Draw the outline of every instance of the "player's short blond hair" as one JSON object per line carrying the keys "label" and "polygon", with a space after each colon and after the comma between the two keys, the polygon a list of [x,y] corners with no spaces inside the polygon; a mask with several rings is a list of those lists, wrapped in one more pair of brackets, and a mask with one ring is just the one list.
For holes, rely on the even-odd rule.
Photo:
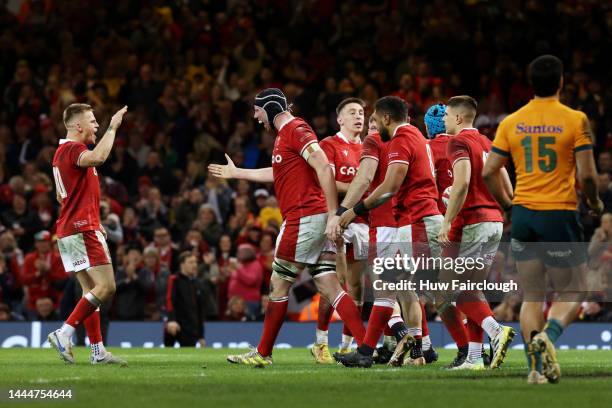
{"label": "player's short blond hair", "polygon": [[94,109],[90,105],[81,103],[75,103],[70,105],[64,110],[63,115],[63,121],[65,126],[67,127],[71,120],[76,116],[84,112],[91,111]]}

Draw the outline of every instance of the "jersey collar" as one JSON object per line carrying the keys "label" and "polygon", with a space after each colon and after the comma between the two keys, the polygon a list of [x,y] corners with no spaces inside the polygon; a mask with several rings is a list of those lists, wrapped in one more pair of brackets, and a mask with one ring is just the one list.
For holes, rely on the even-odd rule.
{"label": "jersey collar", "polygon": [[67,139],[60,139],[59,141],[59,145],[66,144],[64,143],[74,142],[73,140]]}
{"label": "jersey collar", "polygon": [[340,131],[336,133],[336,137],[337,136],[343,141],[348,144],[361,144],[361,139],[360,141],[359,137],[357,142],[352,142]]}
{"label": "jersey collar", "polygon": [[392,137],[395,137],[397,130],[401,127],[409,126],[409,123],[405,123],[403,124],[402,124],[396,127],[396,128],[393,133]]}

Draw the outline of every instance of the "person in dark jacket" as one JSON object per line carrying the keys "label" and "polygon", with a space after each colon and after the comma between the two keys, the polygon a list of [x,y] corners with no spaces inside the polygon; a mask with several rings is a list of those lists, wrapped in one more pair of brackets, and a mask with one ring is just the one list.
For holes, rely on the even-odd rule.
{"label": "person in dark jacket", "polygon": [[115,310],[117,319],[122,320],[143,320],[145,316],[145,307],[146,297],[153,287],[154,283],[154,278],[149,270],[145,267],[140,249],[135,247],[129,249],[124,264],[118,268],[116,276]]}
{"label": "person in dark jacket", "polygon": [[204,292],[197,277],[198,271],[198,258],[191,252],[182,252],[179,257],[179,273],[170,276],[167,288],[167,301],[166,310],[168,315],[165,327],[164,344],[168,347],[172,347],[177,340],[182,347],[193,347],[198,343],[204,348]]}

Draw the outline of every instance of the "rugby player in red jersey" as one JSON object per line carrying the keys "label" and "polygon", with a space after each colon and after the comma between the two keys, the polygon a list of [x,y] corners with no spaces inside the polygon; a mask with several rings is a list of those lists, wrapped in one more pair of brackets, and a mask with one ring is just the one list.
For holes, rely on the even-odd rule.
{"label": "rugby player in red jersey", "polygon": [[[503,227],[503,217],[501,209],[486,187],[482,175],[483,166],[490,151],[492,143],[487,137],[479,133],[473,126],[477,110],[477,102],[472,98],[466,95],[453,97],[448,101],[444,119],[446,131],[452,136],[448,144],[448,157],[451,162],[453,174],[453,182],[446,212],[438,237],[440,244],[447,247],[456,246],[455,255],[461,258],[480,258],[484,261],[482,268],[475,267],[462,274],[462,280],[481,281],[486,279],[501,239]],[[456,301],[457,308],[468,318],[467,328],[469,344],[468,353],[462,361],[456,360],[453,364],[455,369],[485,369],[482,357],[483,330],[489,335],[493,351],[491,368],[497,368],[502,363],[515,332],[511,327],[501,325],[496,321],[482,291],[465,291],[460,293],[454,293],[452,298],[445,298],[439,304],[440,315],[444,314],[446,308],[452,307],[451,302]],[[502,174],[505,191],[510,201],[512,194],[512,189],[508,175],[504,170]],[[453,271],[441,270],[440,281],[449,281],[458,276]],[[452,322],[445,320],[446,325],[459,326],[459,321]]]}
{"label": "rugby player in red jersey", "polygon": [[[368,197],[350,209],[339,207],[343,212],[339,225],[340,229],[346,228],[357,215],[362,215],[375,208],[385,204],[395,196],[393,207],[397,228],[390,242],[396,242],[403,254],[409,257],[413,257],[413,250],[427,252],[426,256],[438,256],[440,252],[436,242],[438,232],[442,219],[437,207],[437,192],[433,164],[426,140],[417,128],[409,124],[407,108],[404,102],[396,97],[388,96],[380,99],[376,102],[373,116],[381,139],[385,141],[389,140],[386,153],[388,166],[382,182],[371,193]],[[363,344],[354,352],[340,357],[340,361],[347,366],[370,367],[373,361],[373,351],[384,328],[393,313],[396,294],[389,291],[377,291],[375,305],[372,311]],[[413,347],[414,338],[407,333],[399,343],[390,363],[401,361],[407,350],[418,350],[420,355],[411,355],[410,359],[425,364],[420,347]],[[420,326],[421,311],[418,299],[412,294],[411,304],[415,306]],[[377,237],[375,241],[380,242],[384,237]]]}
{"label": "rugby player in red jersey", "polygon": [[303,269],[307,268],[322,296],[329,301],[353,334],[357,343],[361,344],[365,332],[359,311],[353,300],[340,286],[335,269],[335,249],[331,240],[336,237],[335,230],[338,220],[336,215],[338,198],[333,172],[313,130],[306,122],[290,113],[285,95],[278,88],[267,88],[255,96],[254,117],[270,131],[273,127],[277,132],[272,157],[272,167],[250,170],[235,167],[227,154],[228,165],[210,164],[208,169],[215,177],[245,179],[257,182],[273,182],[284,221],[277,239],[269,299],[265,315],[263,332],[258,346],[247,353],[227,356],[227,360],[232,363],[261,367],[272,364],[272,349],[286,315],[289,289]]}
{"label": "rugby player in red jersey", "polygon": [[[365,122],[365,102],[358,98],[350,98],[343,99],[336,108],[337,120],[340,127],[339,132],[322,140],[320,145],[326,155],[335,175],[336,185],[339,195],[344,196],[357,171],[362,151],[361,133]],[[361,275],[366,266],[368,237],[368,230],[367,217],[358,217],[343,234],[343,241],[350,245],[347,252],[344,245],[336,245],[338,253],[336,258],[338,278],[342,284],[346,284],[347,291],[361,310]],[[323,297],[319,303],[316,336],[316,340],[310,351],[317,363],[329,364],[335,363],[329,351],[328,340],[328,329],[333,309],[329,303]],[[353,339],[348,327],[344,325],[339,353],[348,353]]]}
{"label": "rugby player in red jersey", "polygon": [[59,252],[66,272],[74,272],[81,286],[83,295],[73,311],[61,328],[47,335],[49,342],[58,352],[63,360],[68,363],[75,363],[71,345],[71,338],[75,330],[82,322],[85,326],[92,352],[90,360],[92,364],[127,364],[123,360],[106,351],[103,345],[100,324],[99,308],[102,303],[111,299],[115,291],[115,280],[109,251],[106,242],[106,233],[100,222],[100,188],[96,166],[103,164],[108,157],[114,142],[116,132],[128,107],[123,108],[113,115],[106,133],[92,151],[86,145],[95,144],[98,125],[91,106],[84,104],[72,104],[66,108],[63,114],[63,121],[67,131],[66,139],[61,139],[52,161],[57,200],[62,205],[56,225]]}

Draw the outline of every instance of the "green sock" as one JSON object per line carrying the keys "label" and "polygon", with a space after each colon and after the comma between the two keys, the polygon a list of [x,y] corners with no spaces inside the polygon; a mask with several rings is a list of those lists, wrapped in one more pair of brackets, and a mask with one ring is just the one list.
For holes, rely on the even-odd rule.
{"label": "green sock", "polygon": [[[541,373],[542,371],[542,361],[540,353],[536,353],[530,352],[530,347],[531,339],[526,342],[524,340],[524,351],[526,356],[527,362],[528,371],[536,370]],[[534,331],[531,336],[532,339],[534,335],[538,333]]]}
{"label": "green sock", "polygon": [[555,319],[549,319],[546,324],[543,331],[547,334],[552,343],[555,343],[560,336],[564,330],[561,322]]}

